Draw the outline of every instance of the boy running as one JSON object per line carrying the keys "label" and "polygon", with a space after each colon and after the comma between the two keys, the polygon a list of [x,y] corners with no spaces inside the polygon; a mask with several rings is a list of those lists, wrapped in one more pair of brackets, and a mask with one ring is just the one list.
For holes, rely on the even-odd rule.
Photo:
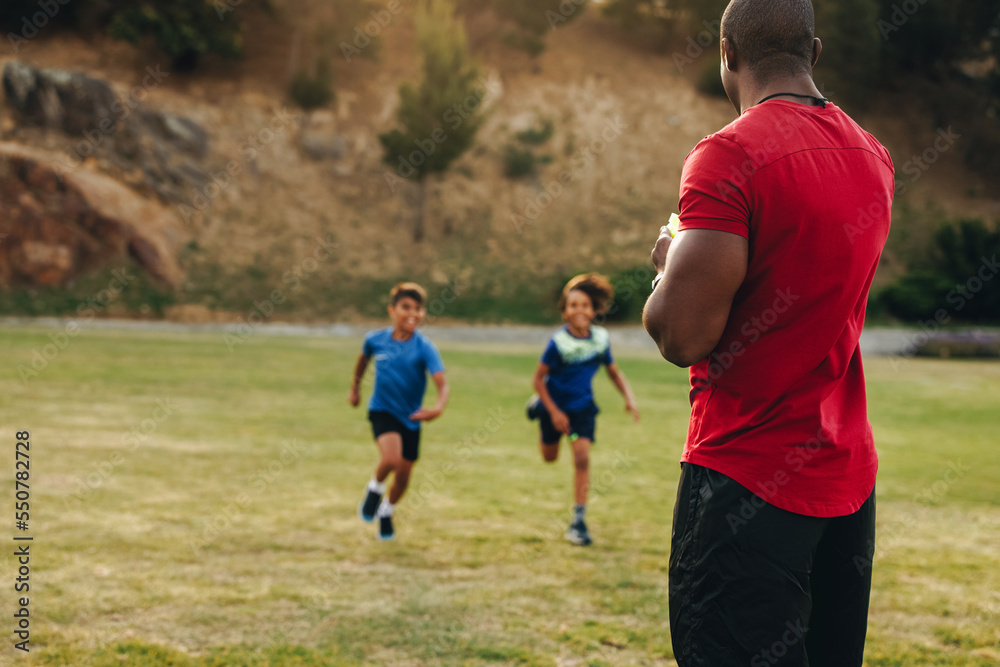
{"label": "boy running", "polygon": [[[380,459],[358,510],[359,516],[367,523],[379,518],[379,540],[392,540],[395,536],[392,518],[395,507],[405,492],[413,466],[418,459],[421,422],[430,421],[441,415],[448,400],[449,390],[440,354],[432,342],[416,330],[424,318],[426,295],[424,289],[416,283],[402,282],[391,289],[388,311],[392,326],[368,333],[364,340],[362,352],[357,361],[349,394],[349,402],[354,408],[360,404],[360,385],[370,360],[374,357],[376,366],[375,387],[369,403],[369,418],[380,455]],[[421,408],[429,372],[437,388],[437,401],[432,408]],[[395,475],[387,498],[383,499],[386,489],[386,480],[390,473]]]}
{"label": "boy running", "polygon": [[592,323],[596,315],[605,313],[613,294],[613,289],[607,278],[598,273],[577,275],[564,287],[559,306],[565,324],[550,339],[534,375],[534,387],[537,394],[529,402],[527,410],[529,419],[538,419],[540,423],[540,448],[545,462],[557,461],[562,435],[569,436],[574,455],[575,470],[574,477],[575,504],[571,523],[565,537],[574,545],[587,546],[592,543],[585,521],[586,502],[589,483],[589,449],[595,438],[596,416],[599,410],[593,399],[592,378],[603,363],[612,382],[625,398],[627,411],[638,421],[639,413],[628,382],[613,360],[607,330]]}

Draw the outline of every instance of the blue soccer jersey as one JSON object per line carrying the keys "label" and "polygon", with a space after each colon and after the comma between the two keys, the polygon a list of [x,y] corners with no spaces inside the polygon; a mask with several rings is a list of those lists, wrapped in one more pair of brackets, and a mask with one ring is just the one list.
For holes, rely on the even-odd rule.
{"label": "blue soccer jersey", "polygon": [[401,341],[393,339],[393,328],[389,327],[366,334],[363,346],[363,354],[375,360],[375,387],[369,403],[369,411],[385,411],[397,418],[409,429],[419,429],[420,423],[409,420],[410,415],[420,409],[426,388],[428,373],[432,375],[445,370],[440,354],[432,342],[417,331],[409,340]]}
{"label": "blue soccer jersey", "polygon": [[594,406],[592,380],[601,364],[609,365],[613,363],[608,332],[602,327],[591,325],[589,338],[578,338],[573,336],[565,326],[561,328],[552,336],[540,361],[549,367],[549,373],[546,379],[546,386],[551,397],[558,407],[565,412],[575,412]]}

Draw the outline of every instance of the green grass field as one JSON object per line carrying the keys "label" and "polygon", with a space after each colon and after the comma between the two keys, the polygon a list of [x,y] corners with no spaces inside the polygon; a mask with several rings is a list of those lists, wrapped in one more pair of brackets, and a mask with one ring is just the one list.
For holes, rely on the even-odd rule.
{"label": "green grass field", "polygon": [[[603,373],[594,383],[603,409],[592,459],[591,549],[574,548],[562,539],[571,507],[571,456],[545,466],[537,452],[535,427],[521,413],[540,349],[442,345],[453,394],[445,416],[427,427],[414,481],[397,514],[398,541],[380,544],[354,511],[377,456],[363,410],[348,407],[345,394],[360,340],[254,337],[229,352],[221,334],[185,335],[84,330],[33,376],[22,381],[18,367],[30,368],[34,351],[44,356],[48,330],[0,329],[6,369],[0,388],[5,448],[0,503],[7,513],[0,537],[13,546],[15,432],[31,432],[31,653],[13,650],[15,549],[4,548],[0,601],[0,665],[672,665],[667,608],[667,567],[670,521],[687,417],[686,374],[649,353],[616,351],[637,395],[644,420],[635,426]],[[997,665],[1000,658],[1000,458],[997,453],[1000,364],[872,359],[866,361],[871,416],[880,450],[879,527],[867,657],[868,665]]]}

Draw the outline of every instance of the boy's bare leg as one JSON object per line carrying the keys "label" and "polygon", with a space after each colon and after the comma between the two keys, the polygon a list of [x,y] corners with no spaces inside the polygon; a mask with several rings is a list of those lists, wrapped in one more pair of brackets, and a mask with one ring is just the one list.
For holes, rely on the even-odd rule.
{"label": "boy's bare leg", "polygon": [[558,458],[560,442],[552,444],[547,444],[544,442],[540,441],[540,448],[544,461],[549,462],[555,462]]}
{"label": "boy's bare leg", "polygon": [[388,432],[382,434],[377,438],[376,442],[381,454],[381,458],[376,468],[375,476],[377,481],[380,483],[384,482],[390,473],[398,469],[400,463],[404,461],[402,457],[402,439],[400,433]]}
{"label": "boy's bare leg", "polygon": [[584,438],[579,438],[572,442],[574,457],[574,466],[575,470],[574,477],[575,501],[577,505],[582,505],[586,504],[587,497],[589,486],[589,452],[591,444],[591,440]]}
{"label": "boy's bare leg", "polygon": [[412,469],[415,462],[400,458],[399,462],[394,469],[394,480],[389,492],[388,501],[391,505],[395,505],[401,498],[407,489]]}

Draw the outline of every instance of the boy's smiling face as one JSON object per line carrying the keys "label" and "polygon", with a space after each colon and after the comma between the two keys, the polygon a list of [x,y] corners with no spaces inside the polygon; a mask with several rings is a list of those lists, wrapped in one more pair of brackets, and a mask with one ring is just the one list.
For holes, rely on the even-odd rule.
{"label": "boy's smiling face", "polygon": [[567,296],[562,316],[572,333],[582,336],[588,335],[591,323],[595,315],[592,301],[589,295],[579,290],[571,290]]}
{"label": "boy's smiling face", "polygon": [[388,313],[394,325],[395,332],[403,335],[407,337],[411,336],[422,322],[425,315],[425,311],[424,306],[411,297],[402,297],[395,304],[388,307]]}

